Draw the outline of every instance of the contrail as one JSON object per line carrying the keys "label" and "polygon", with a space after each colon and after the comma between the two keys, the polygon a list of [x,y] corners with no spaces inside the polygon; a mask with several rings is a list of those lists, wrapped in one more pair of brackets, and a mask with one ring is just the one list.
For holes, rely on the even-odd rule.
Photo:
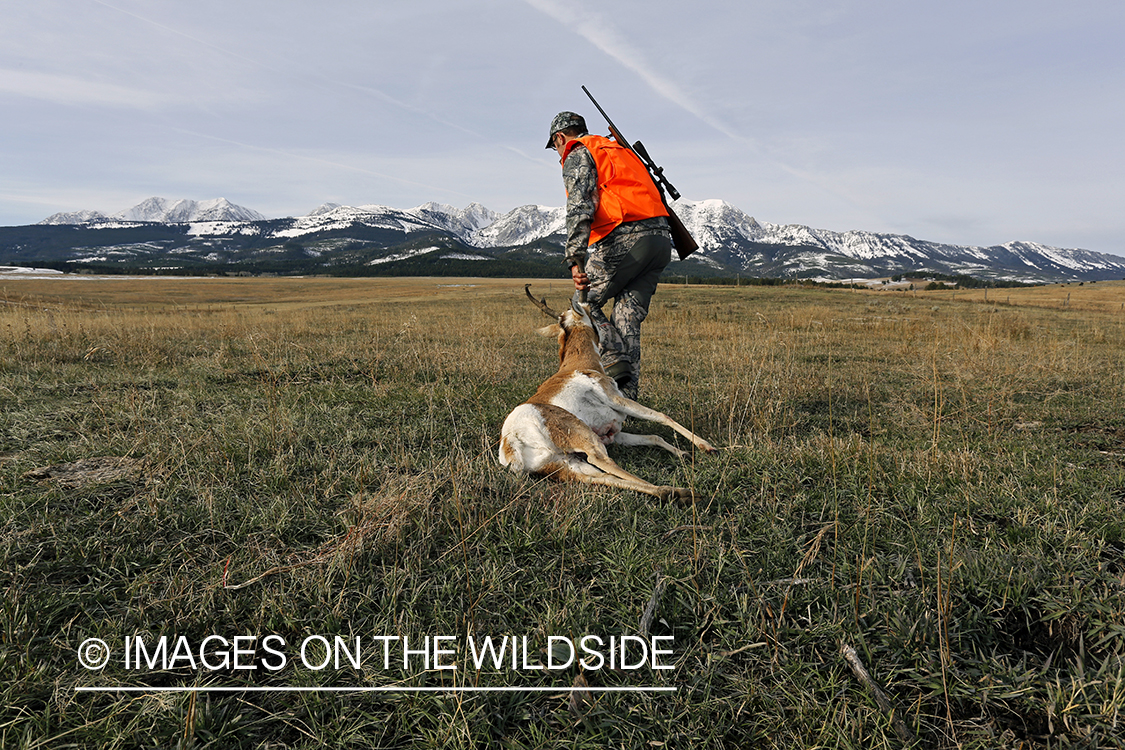
{"label": "contrail", "polygon": [[711,127],[732,139],[756,147],[753,141],[733,131],[724,123],[712,116],[681,87],[674,82],[658,74],[646,60],[644,53],[619,33],[613,23],[599,13],[585,9],[575,3],[561,5],[552,0],[525,0],[531,7],[544,13],[581,36],[604,53],[616,60],[623,66],[636,74],[659,95],[693,115]]}
{"label": "contrail", "polygon": [[637,75],[657,94],[696,117],[709,126],[739,144],[751,149],[781,170],[853,205],[859,205],[854,196],[836,187],[824,178],[786,163],[774,156],[755,139],[737,132],[709,112],[686,91],[672,80],[658,73],[648,61],[644,53],[620,33],[611,19],[581,6],[577,0],[573,0],[564,6],[555,0],[523,0],[528,4],[576,33],[598,49]]}
{"label": "contrail", "polygon": [[518,149],[506,144],[495,144],[492,139],[480,133],[455,122],[443,118],[433,113],[395,98],[378,89],[372,87],[344,82],[325,79],[327,83],[359,91],[375,97],[418,116],[426,118],[443,126],[493,145],[497,145],[506,150],[510,151],[527,160],[541,165],[544,160],[540,157],[533,157]]}

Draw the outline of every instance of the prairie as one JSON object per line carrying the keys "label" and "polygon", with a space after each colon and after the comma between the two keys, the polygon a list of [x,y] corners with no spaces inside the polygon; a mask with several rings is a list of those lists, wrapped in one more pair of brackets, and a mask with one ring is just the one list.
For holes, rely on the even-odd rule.
{"label": "prairie", "polygon": [[[694,506],[509,474],[494,460],[500,423],[557,365],[557,345],[534,334],[544,320],[523,296],[523,281],[494,279],[66,279],[0,282],[0,692],[0,745],[6,748],[793,747],[1125,747],[1125,284],[915,293],[784,287],[660,286],[645,328],[641,401],[668,414],[722,449],[679,461],[656,449],[610,449],[617,463],[648,480],[694,488]],[[643,660],[537,669],[585,636],[650,639],[671,652]],[[516,659],[476,664],[478,644],[508,636],[528,649]],[[532,290],[560,305],[568,282],[539,280]],[[88,668],[91,638],[107,644],[109,663]],[[671,442],[691,448],[673,432],[645,424]]]}

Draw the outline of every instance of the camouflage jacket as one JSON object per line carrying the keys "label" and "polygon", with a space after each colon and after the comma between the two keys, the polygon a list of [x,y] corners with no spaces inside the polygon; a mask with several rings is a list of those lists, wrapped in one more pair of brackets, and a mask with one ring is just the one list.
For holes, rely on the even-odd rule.
{"label": "camouflage jacket", "polygon": [[[580,144],[570,151],[563,164],[563,180],[567,195],[565,260],[569,267],[584,260],[588,252],[591,228],[598,204],[597,170],[593,156],[585,147]],[[621,224],[598,242],[599,246],[608,247],[642,233],[667,233],[669,224],[664,216]]]}

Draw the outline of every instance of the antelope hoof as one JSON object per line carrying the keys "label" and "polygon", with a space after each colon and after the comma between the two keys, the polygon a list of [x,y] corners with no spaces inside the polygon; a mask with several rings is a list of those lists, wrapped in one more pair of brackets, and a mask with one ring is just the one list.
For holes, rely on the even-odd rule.
{"label": "antelope hoof", "polygon": [[694,493],[691,489],[683,488],[673,488],[676,501],[686,504],[689,503],[694,503],[696,499]]}

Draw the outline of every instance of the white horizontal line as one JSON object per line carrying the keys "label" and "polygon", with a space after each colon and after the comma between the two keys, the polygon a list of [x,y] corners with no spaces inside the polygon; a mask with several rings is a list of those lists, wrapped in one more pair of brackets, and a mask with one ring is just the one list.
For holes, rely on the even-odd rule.
{"label": "white horizontal line", "polygon": [[245,687],[199,686],[172,687],[80,686],[75,688],[75,692],[117,692],[140,693],[175,692],[317,692],[360,693],[364,692],[407,693],[437,692],[452,693],[489,692],[552,692],[559,693],[584,691],[589,692],[675,692],[679,689],[675,687],[554,687],[533,686],[527,687],[475,687],[471,686],[455,687],[270,687],[251,686]]}

